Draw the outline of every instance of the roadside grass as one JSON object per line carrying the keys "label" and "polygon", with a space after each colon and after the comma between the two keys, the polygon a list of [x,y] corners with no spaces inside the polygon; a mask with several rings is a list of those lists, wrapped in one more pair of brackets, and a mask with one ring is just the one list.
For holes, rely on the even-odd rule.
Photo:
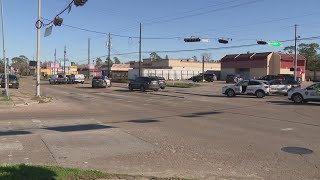
{"label": "roadside grass", "polygon": [[10,101],[11,100],[10,96],[8,97],[5,95],[1,94],[0,97],[0,101]]}
{"label": "roadside grass", "polygon": [[111,174],[93,170],[83,170],[75,168],[66,168],[55,166],[50,166],[30,165],[20,164],[18,165],[0,166],[0,179],[13,180],[49,180],[53,179],[60,180],[85,180],[108,179],[156,179],[178,180],[181,178],[161,178],[149,177],[135,176],[116,174]]}
{"label": "roadside grass", "polygon": [[199,85],[192,83],[177,82],[175,83],[170,82],[169,84],[168,81],[166,85],[169,87],[185,88],[189,88],[194,87]]}

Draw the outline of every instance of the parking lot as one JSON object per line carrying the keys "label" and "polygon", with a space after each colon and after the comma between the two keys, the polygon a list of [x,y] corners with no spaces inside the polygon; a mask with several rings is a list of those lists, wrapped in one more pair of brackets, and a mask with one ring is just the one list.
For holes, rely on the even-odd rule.
{"label": "parking lot", "polygon": [[[51,85],[46,81],[42,81],[42,94],[54,98],[53,103],[0,110],[1,114],[0,121],[2,125],[0,135],[2,139],[0,143],[16,143],[16,148],[0,148],[0,164],[18,162],[60,164],[66,166],[73,166],[98,169],[110,172],[148,175],[166,177],[173,176],[206,179],[310,179],[319,179],[320,154],[320,140],[319,103],[312,103],[297,105],[288,100],[286,96],[272,95],[261,99],[253,96],[237,96],[233,98],[228,98],[220,93],[224,82],[209,83],[190,88],[168,88],[155,92],[151,91],[143,92],[138,91],[130,92],[125,84],[113,83],[112,88],[99,88],[93,89],[88,81],[84,84]],[[33,78],[21,79],[21,88],[11,92],[20,91],[29,94],[34,92],[34,82]],[[40,160],[37,156],[44,156]],[[36,146],[26,145],[32,143]]]}

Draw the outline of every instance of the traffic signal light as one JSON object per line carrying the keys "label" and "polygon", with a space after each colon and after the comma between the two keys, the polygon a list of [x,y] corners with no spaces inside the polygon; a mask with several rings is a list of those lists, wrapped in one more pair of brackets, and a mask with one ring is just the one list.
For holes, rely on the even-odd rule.
{"label": "traffic signal light", "polygon": [[262,45],[264,45],[269,44],[267,42],[262,40],[258,40],[257,43],[257,44]]}
{"label": "traffic signal light", "polygon": [[76,6],[82,6],[88,1],[86,0],[74,0],[75,7]]}
{"label": "traffic signal light", "polygon": [[228,44],[228,40],[222,39],[218,39],[218,42],[224,44]]}
{"label": "traffic signal light", "polygon": [[54,25],[57,26],[61,26],[63,22],[63,19],[57,16],[57,18],[56,16],[53,22]]}
{"label": "traffic signal light", "polygon": [[199,38],[184,38],[184,42],[199,42],[202,40]]}

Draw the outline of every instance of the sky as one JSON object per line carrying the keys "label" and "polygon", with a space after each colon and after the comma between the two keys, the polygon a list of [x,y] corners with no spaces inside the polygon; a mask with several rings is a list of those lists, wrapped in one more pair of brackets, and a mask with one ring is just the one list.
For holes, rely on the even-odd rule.
{"label": "sky", "polygon": [[[212,55],[212,59],[217,60],[221,59],[224,55],[251,52],[282,51],[285,46],[294,45],[293,41],[283,43],[283,47],[257,46],[242,46],[256,43],[256,40],[277,41],[294,39],[294,24],[298,24],[298,35],[302,38],[320,36],[320,0],[314,0],[184,0],[88,0],[84,6],[80,7],[73,6],[70,13],[65,13],[60,16],[64,21],[61,27],[55,26],[50,36],[44,37],[45,28],[41,28],[41,61],[52,61],[54,57],[54,50],[57,49],[57,59],[62,60],[64,45],[67,49],[67,58],[71,61],[81,64],[88,63],[88,38],[90,38],[90,62],[99,57],[105,60],[107,53],[107,33],[111,33],[111,58],[117,57],[123,62],[138,60],[139,54],[116,55],[131,52],[139,52],[139,40],[135,38],[127,38],[139,36],[139,23],[142,23],[142,52],[194,49],[219,48],[210,50],[181,52],[168,52],[158,53],[161,57],[178,58],[189,58],[196,56],[201,60],[201,54],[208,53]],[[24,55],[31,59],[36,58],[36,28],[38,0],[3,0],[4,6],[4,16],[6,48],[6,56],[10,59],[16,56]],[[42,0],[42,18],[52,19],[69,4],[71,0]],[[198,37],[202,39],[208,38],[211,42],[185,43],[182,39],[191,36]],[[68,25],[99,32],[94,33],[71,28],[64,25]],[[217,43],[218,38],[230,39],[228,44],[221,44]],[[313,42],[320,43],[318,39],[299,41],[309,43]],[[141,58],[148,58],[150,53],[143,53]],[[128,36],[128,37],[120,37],[115,35]]]}

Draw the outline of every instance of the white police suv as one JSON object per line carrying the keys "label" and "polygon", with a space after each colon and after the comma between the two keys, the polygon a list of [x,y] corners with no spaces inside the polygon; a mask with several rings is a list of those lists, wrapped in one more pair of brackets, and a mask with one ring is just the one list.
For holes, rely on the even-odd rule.
{"label": "white police suv", "polygon": [[308,88],[291,88],[288,92],[288,99],[291,100],[296,103],[301,103],[311,101],[320,101],[320,83],[316,83],[312,85],[307,87]]}
{"label": "white police suv", "polygon": [[237,95],[254,95],[259,98],[262,98],[269,94],[269,85],[267,81],[257,80],[243,80],[234,85],[228,85],[223,87],[222,90],[222,94],[224,94],[228,96],[229,97],[233,97]]}

